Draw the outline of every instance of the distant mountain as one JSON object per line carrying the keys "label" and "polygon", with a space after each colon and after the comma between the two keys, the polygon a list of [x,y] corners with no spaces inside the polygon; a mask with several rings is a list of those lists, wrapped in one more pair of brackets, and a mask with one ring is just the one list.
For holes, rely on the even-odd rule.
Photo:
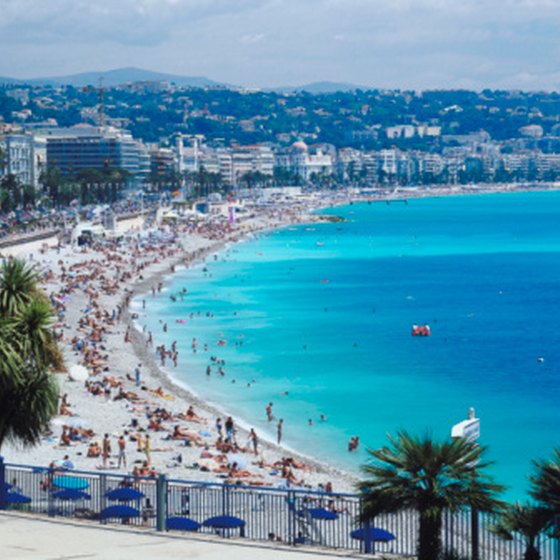
{"label": "distant mountain", "polygon": [[104,71],[97,71],[81,73],[64,76],[24,79],[0,78],[0,83],[28,84],[33,85],[50,85],[54,86],[67,85],[78,87],[82,87],[90,85],[98,85],[100,78],[103,78],[103,84],[110,87],[130,83],[148,81],[163,81],[173,83],[179,86],[189,87],[205,87],[220,86],[224,85],[204,77],[193,77],[181,76],[131,67]]}
{"label": "distant mountain", "polygon": [[[0,77],[0,84],[26,84],[40,86],[56,86],[69,85],[77,87],[97,86],[101,77],[104,85],[109,87],[138,82],[162,81],[172,83],[184,87],[223,87],[240,89],[236,86],[218,82],[202,76],[182,76],[131,67],[102,71],[94,71],[62,76],[21,79],[16,79],[8,77]],[[270,88],[263,88],[263,91],[269,91],[280,93],[307,92],[313,94],[326,94],[338,92],[350,92],[358,89],[365,90],[372,89],[371,87],[341,82],[323,81],[297,86],[290,86]]]}
{"label": "distant mountain", "polygon": [[280,93],[291,93],[304,91],[313,94],[326,94],[338,92],[347,92],[354,91],[358,89],[363,90],[369,90],[374,88],[367,86],[363,86],[340,82],[323,81],[321,82],[315,82],[299,86],[290,86],[274,88],[271,90]]}
{"label": "distant mountain", "polygon": [[21,84],[24,83],[20,80],[8,77],[0,77],[0,85],[14,85]]}

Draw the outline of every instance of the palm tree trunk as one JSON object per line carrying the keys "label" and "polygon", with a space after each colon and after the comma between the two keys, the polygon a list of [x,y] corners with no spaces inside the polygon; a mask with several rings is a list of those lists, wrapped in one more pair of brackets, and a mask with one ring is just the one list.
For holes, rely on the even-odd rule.
{"label": "palm tree trunk", "polygon": [[420,532],[419,537],[418,560],[440,560],[442,551],[441,533],[442,521],[442,514],[440,511],[435,514],[432,512],[429,513],[420,511]]}
{"label": "palm tree trunk", "polygon": [[535,543],[534,539],[530,539],[528,543],[527,548],[524,555],[524,560],[541,560],[541,556],[539,550],[535,547]]}

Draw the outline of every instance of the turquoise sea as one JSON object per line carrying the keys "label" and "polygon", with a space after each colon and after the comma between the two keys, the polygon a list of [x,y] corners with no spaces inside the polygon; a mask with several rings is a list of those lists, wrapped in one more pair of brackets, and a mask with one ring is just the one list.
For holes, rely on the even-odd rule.
{"label": "turquoise sea", "polygon": [[[189,270],[183,270],[170,277],[165,292],[135,300],[140,323],[153,332],[156,343],[178,341],[179,366],[168,371],[199,394],[274,439],[276,423],[267,423],[265,405],[272,401],[275,416],[284,418],[285,444],[320,459],[355,471],[366,458],[365,448],[382,446],[398,429],[447,437],[453,424],[465,418],[471,405],[481,419],[481,443],[488,446],[496,479],[510,487],[506,498],[524,499],[532,458],[546,458],[560,442],[558,430],[560,391],[560,192],[535,192],[414,199],[405,203],[359,203],[326,211],[346,218],[346,223],[324,223],[285,228],[232,247]],[[428,338],[411,337],[411,325],[429,323],[433,334]],[[205,372],[211,356],[226,360],[222,377],[214,366],[210,377]],[[349,437],[360,435],[361,447],[354,455],[347,452]],[[190,350],[193,337],[199,342],[196,355]],[[184,299],[176,295],[185,287],[189,291]],[[146,310],[142,312],[140,300],[146,299]]]}

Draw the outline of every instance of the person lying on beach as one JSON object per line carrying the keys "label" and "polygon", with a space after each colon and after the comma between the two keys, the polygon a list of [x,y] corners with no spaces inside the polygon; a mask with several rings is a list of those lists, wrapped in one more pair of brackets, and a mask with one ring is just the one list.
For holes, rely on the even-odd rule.
{"label": "person lying on beach", "polygon": [[93,382],[89,380],[85,380],[85,386],[88,392],[93,395],[96,396],[101,395],[105,392],[102,385],[99,381]]}
{"label": "person lying on beach", "polygon": [[206,444],[202,438],[196,434],[187,429],[182,429],[179,425],[175,425],[172,433],[170,437],[175,440],[179,439],[183,439],[187,441],[192,445],[193,444],[199,446],[206,446]]}
{"label": "person lying on beach", "polygon": [[215,443],[215,448],[223,453],[238,452],[247,452],[247,448],[240,448],[236,442],[229,442],[224,440],[223,437],[219,436]]}
{"label": "person lying on beach", "polygon": [[112,399],[116,401],[123,399],[130,401],[139,402],[144,401],[137,394],[131,391],[124,391],[124,390],[121,385],[118,394]]}
{"label": "person lying on beach", "polygon": [[104,377],[103,378],[103,384],[107,384],[113,388],[116,388],[122,386],[122,381],[113,376],[106,376]]}
{"label": "person lying on beach", "polygon": [[205,445],[204,449],[201,451],[200,456],[201,459],[215,459],[214,455],[210,452],[208,445]]}
{"label": "person lying on beach", "polygon": [[149,390],[149,392],[157,396],[159,396],[165,399],[170,400],[174,400],[175,397],[171,394],[167,394],[164,392],[162,387],[159,387],[153,390]]}
{"label": "person lying on beach", "polygon": [[154,431],[169,431],[169,429],[164,426],[163,426],[161,418],[157,416],[153,416],[150,420],[148,425],[148,429]]}
{"label": "person lying on beach", "polygon": [[227,465],[228,473],[229,478],[245,478],[254,477],[259,478],[263,476],[258,474],[252,473],[246,469],[240,469],[237,463],[233,461],[233,463]]}
{"label": "person lying on beach", "polygon": [[185,414],[179,413],[181,414],[177,414],[177,417],[182,419],[185,420],[197,423],[202,423],[206,424],[207,422],[206,418],[201,417],[196,414],[192,405],[191,404]]}

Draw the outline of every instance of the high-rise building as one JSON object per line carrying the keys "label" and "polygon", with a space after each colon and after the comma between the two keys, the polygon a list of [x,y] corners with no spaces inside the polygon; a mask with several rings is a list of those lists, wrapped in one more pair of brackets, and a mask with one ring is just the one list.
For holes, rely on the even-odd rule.
{"label": "high-rise building", "polygon": [[100,128],[88,126],[79,126],[68,128],[53,127],[38,129],[26,134],[8,135],[6,143],[8,155],[8,173],[13,172],[21,182],[38,186],[40,172],[47,167],[57,167],[63,175],[70,175],[86,169],[122,168],[130,173],[130,183],[135,186],[143,183],[150,171],[149,153],[143,143],[136,140],[127,132],[111,128]]}

